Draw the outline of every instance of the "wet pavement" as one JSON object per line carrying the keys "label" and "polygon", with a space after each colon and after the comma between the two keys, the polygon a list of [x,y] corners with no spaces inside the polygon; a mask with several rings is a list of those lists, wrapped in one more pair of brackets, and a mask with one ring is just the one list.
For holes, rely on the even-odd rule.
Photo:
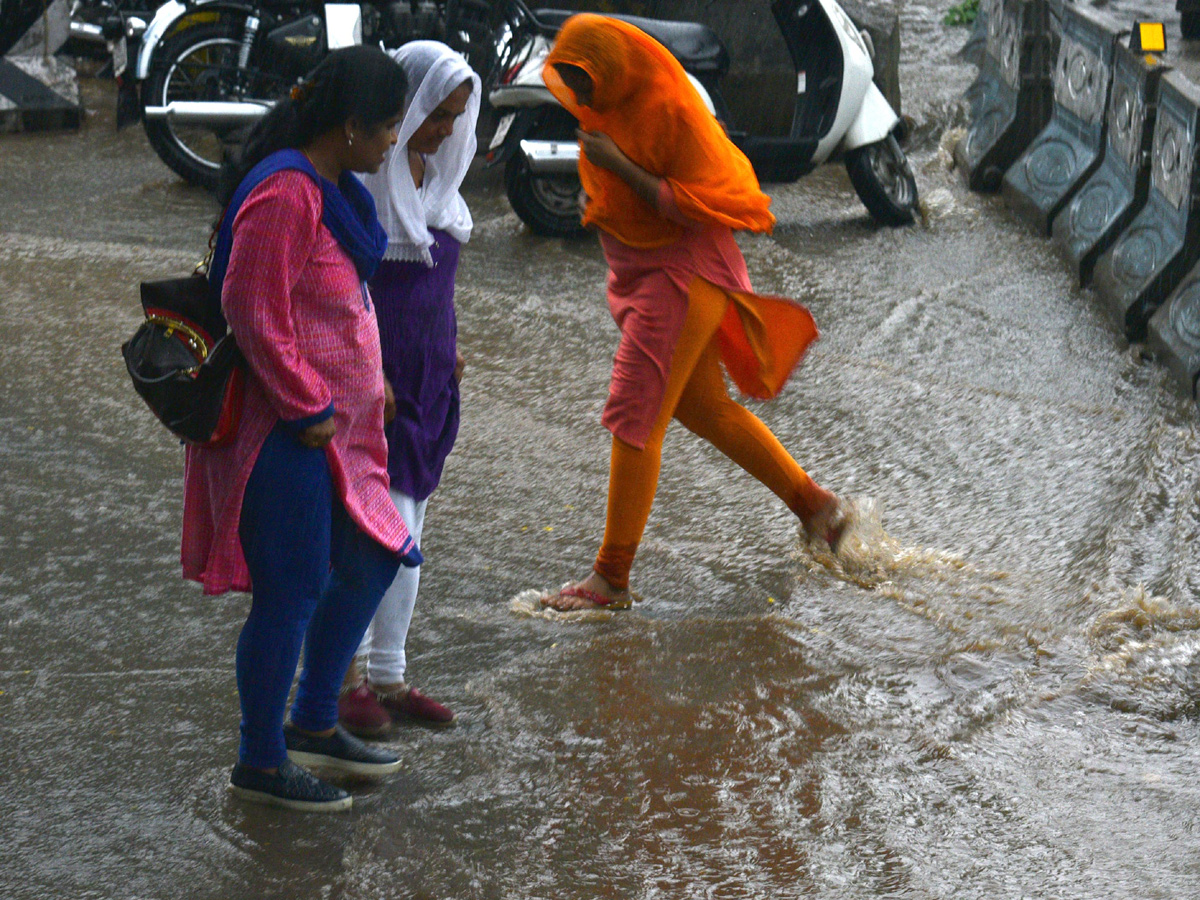
{"label": "wet pavement", "polygon": [[493,173],[474,173],[465,190],[478,224],[463,256],[457,303],[467,365],[461,438],[428,514],[421,598],[409,645],[412,681],[459,711],[452,731],[402,730],[389,739],[406,761],[400,776],[359,786],[349,815],[303,816],[245,806],[227,793],[238,715],[232,659],[246,597],[206,598],[177,574],[182,452],[132,394],[117,348],[138,324],[137,282],[186,272],[203,252],[214,205],[159,164],[139,130],[112,131],[112,85],[85,80],[89,125],[78,134],[0,136],[0,742],[0,896],[7,898],[955,898],[1179,898],[1199,895],[1200,649],[1200,417],[1159,368],[1126,344],[1089,291],[1078,289],[1050,244],[1016,221],[1000,200],[966,192],[941,143],[975,70],[953,59],[966,33],[940,26],[940,9],[904,9],[904,108],[918,124],[911,154],[926,208],[924,224],[898,231],[874,227],[838,167],[773,188],[776,233],[740,239],[757,289],[802,299],[822,326],[822,339],[778,401],[753,407],[819,482],[863,499],[866,527],[844,568],[801,548],[792,516],[767,492],[680,428],[668,433],[659,495],[634,575],[635,611],[581,621],[532,615],[528,595],[586,572],[603,528],[608,438],[599,423],[616,332],[602,300],[605,269],[596,243],[538,240],[519,225]]}

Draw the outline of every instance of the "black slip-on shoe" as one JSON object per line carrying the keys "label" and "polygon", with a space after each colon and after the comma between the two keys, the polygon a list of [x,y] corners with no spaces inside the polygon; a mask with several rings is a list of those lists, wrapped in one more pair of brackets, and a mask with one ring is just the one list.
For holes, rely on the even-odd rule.
{"label": "black slip-on shoe", "polygon": [[397,755],[383,748],[368,745],[352,735],[340,724],[336,726],[333,734],[326,737],[313,736],[303,732],[289,722],[283,727],[288,756],[294,763],[364,776],[380,776],[392,773],[401,768],[401,762]]}
{"label": "black slip-on shoe", "polygon": [[349,810],[352,805],[352,797],[345,791],[320,780],[287,758],[280,765],[274,775],[240,764],[233,768],[230,779],[230,788],[232,792],[248,801],[290,809],[311,812],[331,812]]}

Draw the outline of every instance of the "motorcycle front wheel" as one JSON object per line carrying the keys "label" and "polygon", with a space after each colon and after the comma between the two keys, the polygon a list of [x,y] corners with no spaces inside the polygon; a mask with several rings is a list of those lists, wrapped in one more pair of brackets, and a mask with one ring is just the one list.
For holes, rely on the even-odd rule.
{"label": "motorcycle front wheel", "polygon": [[890,135],[884,140],[849,151],[845,157],[845,165],[851,181],[858,195],[872,217],[882,224],[892,226],[906,225],[914,221],[918,198],[915,179],[907,160],[894,135]]}
{"label": "motorcycle front wheel", "polygon": [[[164,106],[173,101],[267,101],[282,95],[286,88],[285,81],[254,68],[238,69],[238,59],[241,46],[240,29],[232,22],[218,22],[193,25],[183,29],[157,49],[142,93],[144,106]],[[228,146],[244,137],[248,126],[215,126],[177,123],[169,119],[147,120],[144,127],[151,146],[165,163],[188,182],[212,190],[218,186],[220,169]]]}

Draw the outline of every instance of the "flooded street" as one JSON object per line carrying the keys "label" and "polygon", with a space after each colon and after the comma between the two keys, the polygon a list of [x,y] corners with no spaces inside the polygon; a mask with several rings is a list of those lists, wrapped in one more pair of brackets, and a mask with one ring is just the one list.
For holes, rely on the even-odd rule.
{"label": "flooded street", "polygon": [[605,267],[597,242],[534,238],[509,209],[497,172],[475,172],[464,189],[477,225],[462,255],[457,300],[465,374],[461,434],[427,514],[421,594],[409,644],[412,681],[460,713],[452,731],[401,730],[389,741],[406,762],[399,777],[355,787],[352,813],[312,817],[244,805],[227,792],[239,723],[233,657],[249,597],[206,597],[178,574],[183,453],[132,392],[118,348],[139,323],[138,281],[186,273],[203,253],[215,205],[158,162],[140,129],[112,130],[113,85],[85,79],[89,124],[78,134],[0,135],[0,778],[0,898],[375,899],[705,898],[1175,900],[1200,894],[1200,416],[1159,367],[1130,346],[1053,250],[995,199],[967,192],[941,144],[945,130],[966,124],[958,102],[975,70],[953,58],[967,32],[941,26],[942,6],[903,6],[903,109],[916,123],[910,155],[926,210],[925,223],[901,230],[876,228],[837,166],[770,190],[778,225],[773,235],[739,237],[757,290],[796,297],[811,308],[823,335],[778,401],[752,406],[817,481],[859,498],[867,524],[845,567],[803,549],[793,516],[768,491],[676,424],[667,434],[659,492],[631,585],[645,600],[630,612],[575,619],[536,614],[528,595],[586,574],[603,531],[610,436],[599,424],[617,333],[603,299]]}

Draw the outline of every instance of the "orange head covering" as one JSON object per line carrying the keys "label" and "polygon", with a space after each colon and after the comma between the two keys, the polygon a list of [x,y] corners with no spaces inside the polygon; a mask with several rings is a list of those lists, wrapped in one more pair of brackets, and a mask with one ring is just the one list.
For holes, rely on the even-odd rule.
{"label": "orange head covering", "polygon": [[[760,189],[750,162],[728,137],[703,102],[681,65],[664,46],[628,22],[592,14],[580,14],[566,20],[543,70],[544,81],[557,99],[577,118],[585,131],[606,133],[630,160],[653,175],[668,180],[679,211],[692,220],[760,232],[769,231],[774,223],[767,197]],[[629,246],[644,248],[668,245],[679,238],[683,228],[660,214],[614,173],[592,164],[583,155],[578,166],[589,201],[583,224],[594,224]],[[583,108],[554,66],[567,63],[585,70],[593,82],[592,105]]]}

